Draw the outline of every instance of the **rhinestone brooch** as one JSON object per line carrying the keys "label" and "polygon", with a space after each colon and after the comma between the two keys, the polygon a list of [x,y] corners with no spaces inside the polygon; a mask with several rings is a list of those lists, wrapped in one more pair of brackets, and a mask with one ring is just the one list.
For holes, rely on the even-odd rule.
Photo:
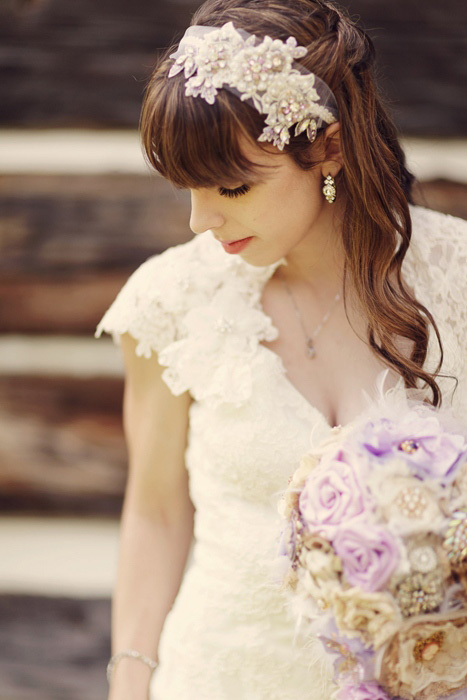
{"label": "rhinestone brooch", "polygon": [[443,580],[441,574],[437,571],[433,571],[427,574],[417,572],[408,576],[400,585],[396,595],[402,614],[407,617],[431,612],[437,609],[443,601]]}
{"label": "rhinestone brooch", "polygon": [[454,517],[450,520],[443,546],[447,553],[451,566],[456,567],[462,567],[467,566],[467,513],[461,511],[453,513]]}

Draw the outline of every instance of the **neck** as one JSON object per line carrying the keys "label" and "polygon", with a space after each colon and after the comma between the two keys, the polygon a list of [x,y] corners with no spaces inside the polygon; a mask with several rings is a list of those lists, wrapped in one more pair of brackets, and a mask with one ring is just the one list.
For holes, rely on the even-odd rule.
{"label": "neck", "polygon": [[322,296],[334,295],[342,291],[345,256],[342,240],[339,209],[326,203],[327,209],[323,207],[322,212],[309,234],[286,256],[287,266],[280,268],[280,275],[291,285],[305,287],[312,293]]}

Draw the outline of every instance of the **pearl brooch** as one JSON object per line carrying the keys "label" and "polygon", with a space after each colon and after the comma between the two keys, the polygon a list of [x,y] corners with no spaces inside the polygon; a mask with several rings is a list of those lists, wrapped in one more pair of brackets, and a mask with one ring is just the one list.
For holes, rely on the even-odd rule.
{"label": "pearl brooch", "polygon": [[396,506],[401,514],[406,517],[413,519],[420,518],[423,514],[428,504],[426,497],[423,494],[420,488],[410,486],[401,490],[396,499]]}

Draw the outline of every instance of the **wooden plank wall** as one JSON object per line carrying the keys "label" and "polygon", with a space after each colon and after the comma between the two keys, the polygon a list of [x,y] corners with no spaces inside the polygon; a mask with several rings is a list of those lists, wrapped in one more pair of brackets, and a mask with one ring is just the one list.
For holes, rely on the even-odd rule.
{"label": "wooden plank wall", "polygon": [[[67,335],[92,339],[93,332],[103,313],[133,270],[149,256],[191,237],[187,224],[189,213],[189,195],[174,190],[164,179],[133,175],[69,176],[5,176],[1,178],[0,225],[7,234],[0,239],[0,305],[0,335]],[[27,374],[0,376],[0,408],[5,439],[0,441],[0,505],[10,512],[20,509],[29,511],[98,514],[119,512],[124,482],[126,455],[123,443],[121,419],[122,383],[121,378],[97,377],[86,379],[70,376],[32,376]]]}
{"label": "wooden plank wall", "polygon": [[[101,0],[97,3],[93,0],[4,0],[0,5],[0,31],[2,87],[2,100],[0,104],[0,124],[58,126],[137,126],[141,94],[160,47],[170,45],[189,22],[192,13],[199,3],[192,0]],[[352,15],[358,18],[374,39],[379,56],[378,63],[382,86],[393,103],[398,122],[404,134],[456,136],[466,132],[467,93],[461,88],[465,83],[465,29],[467,18],[467,5],[459,0],[449,3],[449,9],[437,0],[399,0],[383,3],[372,0],[344,0]]]}
{"label": "wooden plank wall", "polygon": [[82,599],[67,597],[5,594],[0,596],[0,647],[2,651],[0,662],[0,700],[105,700],[107,691],[105,665],[109,652],[110,600]]}

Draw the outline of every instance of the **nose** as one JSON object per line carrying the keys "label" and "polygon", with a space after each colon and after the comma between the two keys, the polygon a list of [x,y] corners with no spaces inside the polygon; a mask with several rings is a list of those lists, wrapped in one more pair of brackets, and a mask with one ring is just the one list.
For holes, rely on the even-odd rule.
{"label": "nose", "polygon": [[207,230],[214,229],[221,227],[225,222],[224,216],[219,209],[218,197],[213,193],[205,189],[191,190],[191,204],[190,227],[194,234],[200,234]]}

